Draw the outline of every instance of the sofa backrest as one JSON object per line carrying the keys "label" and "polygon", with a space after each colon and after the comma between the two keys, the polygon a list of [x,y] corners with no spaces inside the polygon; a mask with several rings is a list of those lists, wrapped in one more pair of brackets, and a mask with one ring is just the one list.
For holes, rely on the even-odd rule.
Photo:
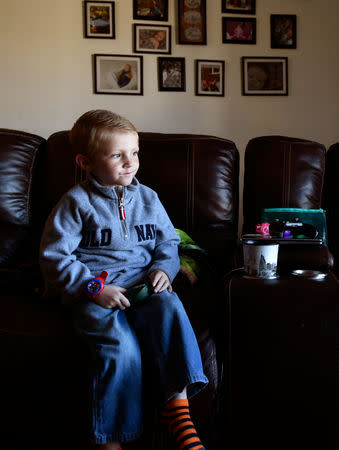
{"label": "sofa backrest", "polygon": [[52,209],[64,194],[73,186],[85,178],[85,174],[75,162],[74,156],[72,152],[69,137],[69,131],[58,131],[48,137],[45,150],[40,156],[39,164],[41,188],[40,211],[40,221],[44,223]]}
{"label": "sofa backrest", "polygon": [[254,233],[256,223],[260,222],[262,208],[297,208],[316,209],[321,208],[325,168],[325,159],[326,149],[322,144],[302,139],[280,136],[264,136],[251,139],[246,148],[245,157],[243,204],[244,223],[243,228],[243,233]]}
{"label": "sofa backrest", "polygon": [[45,144],[45,139],[36,135],[15,130],[4,129],[0,129],[0,266],[8,266],[15,265],[19,258],[23,262],[31,260],[31,250],[33,227],[33,191],[35,188],[35,175],[37,171],[37,156]]}
{"label": "sofa backrest", "polygon": [[232,250],[237,238],[238,222],[239,153],[234,143],[226,139],[204,135],[152,133],[140,133],[140,167],[138,177],[140,181],[157,191],[175,227],[184,230],[203,247],[207,249],[214,260],[218,263],[219,267],[229,267]]}

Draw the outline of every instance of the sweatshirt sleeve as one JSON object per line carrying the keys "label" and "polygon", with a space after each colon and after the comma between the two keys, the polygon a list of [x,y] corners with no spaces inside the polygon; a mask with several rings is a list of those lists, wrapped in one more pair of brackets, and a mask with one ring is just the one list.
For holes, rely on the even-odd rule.
{"label": "sweatshirt sleeve", "polygon": [[156,242],[154,251],[152,257],[152,261],[148,271],[148,273],[158,269],[163,271],[169,276],[171,283],[179,271],[180,267],[180,262],[178,252],[178,244],[180,243],[180,239],[176,232],[172,223],[159,199],[157,199],[158,215],[156,229]]}
{"label": "sweatshirt sleeve", "polygon": [[41,240],[40,251],[40,263],[42,271],[48,284],[64,293],[74,296],[79,296],[85,284],[92,276],[89,268],[78,260],[75,253],[82,239],[82,218],[79,209],[76,205],[74,198],[65,196],[52,212],[47,220]]}

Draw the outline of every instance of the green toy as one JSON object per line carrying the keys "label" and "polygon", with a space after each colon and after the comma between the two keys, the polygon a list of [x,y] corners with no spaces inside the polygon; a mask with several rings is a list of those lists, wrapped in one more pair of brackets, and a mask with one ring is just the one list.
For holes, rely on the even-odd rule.
{"label": "green toy", "polygon": [[154,291],[152,286],[150,282],[146,282],[146,283],[139,284],[132,287],[128,289],[126,294],[125,295],[131,304],[132,305],[140,302],[147,299],[148,297],[152,295]]}
{"label": "green toy", "polygon": [[209,264],[207,255],[207,251],[199,246],[195,242],[188,234],[183,231],[179,229],[174,229],[182,241],[179,244],[179,253],[181,269],[186,273],[186,275],[194,281],[198,281],[197,280],[203,271],[204,272],[209,269]]}
{"label": "green toy", "polygon": [[[181,269],[190,279],[196,282],[202,271],[206,270],[208,266],[207,259],[207,252],[196,244],[188,234],[179,229],[175,229],[176,232],[181,240],[179,247],[179,253]],[[145,300],[153,294],[154,290],[150,281],[145,281],[147,282],[133,286],[127,290],[126,296],[131,304],[132,305],[136,304]]]}

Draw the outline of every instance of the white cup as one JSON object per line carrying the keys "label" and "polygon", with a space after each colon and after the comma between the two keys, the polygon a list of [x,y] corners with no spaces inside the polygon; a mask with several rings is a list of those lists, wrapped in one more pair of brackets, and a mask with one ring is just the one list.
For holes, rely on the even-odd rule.
{"label": "white cup", "polygon": [[279,244],[268,239],[266,240],[244,239],[243,243],[244,269],[247,276],[266,279],[273,279],[277,278],[277,268]]}

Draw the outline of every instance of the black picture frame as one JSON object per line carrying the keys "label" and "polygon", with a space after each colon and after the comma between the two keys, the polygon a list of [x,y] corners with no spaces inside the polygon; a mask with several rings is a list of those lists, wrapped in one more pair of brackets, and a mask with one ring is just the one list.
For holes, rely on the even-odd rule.
{"label": "black picture frame", "polygon": [[224,97],[225,93],[225,61],[221,60],[196,60],[195,69],[195,96],[203,96]]}
{"label": "black picture frame", "polygon": [[241,58],[242,86],[242,95],[249,96],[288,96],[288,57],[261,57],[245,56]]}
{"label": "black picture frame", "polygon": [[207,45],[206,14],[206,0],[178,0],[177,6],[178,38],[178,43],[184,45]]}
{"label": "black picture frame", "polygon": [[168,21],[168,0],[133,0],[133,19],[136,20],[164,21]]}
{"label": "black picture frame", "polygon": [[250,14],[254,15],[256,12],[256,0],[222,0],[221,3],[221,8],[223,13],[236,14]]}
{"label": "black picture frame", "polygon": [[111,1],[84,1],[84,34],[85,38],[108,39],[115,39],[115,2]]}
{"label": "black picture frame", "polygon": [[94,54],[94,94],[143,95],[143,57],[138,55],[124,55],[102,54]]}
{"label": "black picture frame", "polygon": [[256,18],[234,17],[222,17],[222,42],[229,44],[252,44],[252,45],[256,44]]}
{"label": "black picture frame", "polygon": [[271,49],[297,49],[297,16],[290,14],[271,14],[270,18],[271,36]]}
{"label": "black picture frame", "polygon": [[171,54],[171,25],[167,25],[143,24],[133,23],[133,49],[134,53],[141,53],[164,54]]}
{"label": "black picture frame", "polygon": [[185,91],[186,89],[186,80],[185,61],[185,57],[158,57],[158,85],[159,91],[166,91],[170,92]]}

